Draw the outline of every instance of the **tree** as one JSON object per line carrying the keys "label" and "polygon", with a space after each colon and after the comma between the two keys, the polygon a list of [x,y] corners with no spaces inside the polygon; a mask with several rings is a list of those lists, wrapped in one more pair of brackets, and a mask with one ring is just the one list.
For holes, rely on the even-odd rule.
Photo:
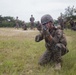
{"label": "tree", "polygon": [[66,9],[65,7],[65,11],[64,16],[69,17],[74,16],[76,12],[76,9],[73,5],[72,7],[68,6]]}

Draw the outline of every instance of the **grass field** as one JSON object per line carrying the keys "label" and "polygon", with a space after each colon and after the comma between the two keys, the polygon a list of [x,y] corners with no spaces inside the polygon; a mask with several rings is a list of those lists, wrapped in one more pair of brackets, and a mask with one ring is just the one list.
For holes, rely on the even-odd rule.
{"label": "grass field", "polygon": [[76,33],[75,31],[67,30],[64,31],[67,38],[68,44],[69,53],[64,56],[63,57],[63,64],[62,68],[60,72],[54,71],[53,64],[54,63],[46,65],[45,67],[38,65],[38,61],[41,55],[44,53],[45,49],[44,45],[44,41],[42,41],[38,43],[37,43],[34,41],[35,37],[39,32],[36,30],[29,30],[25,31],[21,29],[7,28],[0,28],[0,75],[76,75]]}

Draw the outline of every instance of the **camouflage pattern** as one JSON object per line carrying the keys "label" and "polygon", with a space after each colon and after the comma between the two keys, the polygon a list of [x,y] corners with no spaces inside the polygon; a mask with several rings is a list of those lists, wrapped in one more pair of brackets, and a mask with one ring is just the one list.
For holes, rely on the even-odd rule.
{"label": "camouflage pattern", "polygon": [[43,32],[40,34],[36,36],[35,40],[36,42],[40,42],[41,40],[45,39],[45,43],[46,49],[45,53],[42,55],[39,61],[39,64],[42,65],[43,65],[51,61],[52,59],[53,61],[58,63],[62,61],[61,58],[61,56],[66,54],[68,51],[67,46],[67,42],[63,32],[61,29],[53,27],[51,30],[49,30],[50,35],[53,37],[51,41],[50,42],[44,34],[43,36]]}

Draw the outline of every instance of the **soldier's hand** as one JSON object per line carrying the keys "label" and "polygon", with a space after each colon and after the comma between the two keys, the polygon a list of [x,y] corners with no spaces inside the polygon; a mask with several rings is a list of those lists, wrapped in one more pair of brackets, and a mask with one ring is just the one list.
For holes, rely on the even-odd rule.
{"label": "soldier's hand", "polygon": [[47,29],[46,32],[46,37],[50,36],[50,33]]}
{"label": "soldier's hand", "polygon": [[50,34],[49,30],[45,27],[43,29],[43,35],[47,37],[48,36],[50,36]]}
{"label": "soldier's hand", "polygon": [[39,40],[40,38],[38,34],[35,38],[35,41],[37,42],[41,41]]}

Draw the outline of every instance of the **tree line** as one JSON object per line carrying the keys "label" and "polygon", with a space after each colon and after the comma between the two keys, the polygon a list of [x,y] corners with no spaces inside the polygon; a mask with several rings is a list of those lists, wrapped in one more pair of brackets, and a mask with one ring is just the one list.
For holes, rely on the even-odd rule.
{"label": "tree line", "polygon": [[[65,8],[65,12],[60,14],[60,17],[61,15],[63,19],[66,20],[66,24],[69,25],[70,18],[72,18],[75,22],[76,20],[76,7],[72,6],[73,7],[67,6],[69,7]],[[8,16],[2,17],[4,16],[0,15],[0,27],[15,27],[16,23],[15,25],[16,19],[14,17]],[[18,21],[20,26],[21,27],[23,21],[21,20]],[[26,23],[27,27],[31,26],[30,25],[30,22]],[[54,20],[54,24],[55,22],[57,25],[58,20]],[[36,22],[35,25],[36,27]]]}

